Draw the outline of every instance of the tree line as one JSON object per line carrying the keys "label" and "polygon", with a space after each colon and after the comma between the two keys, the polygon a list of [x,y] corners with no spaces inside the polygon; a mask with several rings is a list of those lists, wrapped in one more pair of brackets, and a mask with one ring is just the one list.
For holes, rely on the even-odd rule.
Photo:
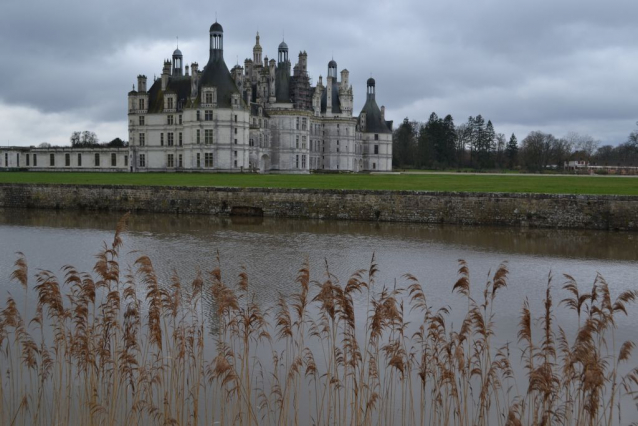
{"label": "tree line", "polygon": [[638,166],[638,130],[633,131],[629,136],[627,141],[617,146],[605,145],[600,147],[600,142],[588,135],[571,132],[561,138],[539,131],[532,131],[519,143],[515,133],[508,138],[502,133],[497,133],[491,120],[485,119],[482,115],[470,116],[466,122],[456,126],[451,115],[440,118],[434,111],[426,122],[411,121],[406,117],[393,133],[393,168],[437,169],[460,168],[483,169],[522,169],[530,171],[538,171],[550,168],[562,169],[566,162],[575,160],[586,161],[593,165],[616,166]]}

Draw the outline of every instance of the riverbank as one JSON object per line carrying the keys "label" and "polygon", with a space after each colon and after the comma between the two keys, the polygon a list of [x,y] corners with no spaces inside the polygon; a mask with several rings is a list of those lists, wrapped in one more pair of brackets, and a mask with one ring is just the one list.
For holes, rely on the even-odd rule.
{"label": "riverbank", "polygon": [[638,227],[638,196],[614,195],[576,195],[408,191],[241,188],[111,185],[7,184],[0,184],[0,207],[50,209],[112,211],[116,212],[135,211],[144,212],[202,214],[222,216],[253,216],[320,219],[477,225],[489,225],[541,228],[560,228],[637,231]]}

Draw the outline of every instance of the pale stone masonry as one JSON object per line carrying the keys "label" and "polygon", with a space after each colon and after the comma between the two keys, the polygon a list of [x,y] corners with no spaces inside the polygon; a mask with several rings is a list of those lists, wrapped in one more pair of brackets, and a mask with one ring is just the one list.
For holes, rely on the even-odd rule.
{"label": "pale stone masonry", "polygon": [[344,171],[390,171],[392,155],[392,122],[385,120],[384,109],[377,106],[375,97],[376,83],[370,78],[367,83],[366,104],[358,117],[353,115],[353,89],[350,83],[348,69],[339,71],[335,60],[329,61],[326,86],[321,75],[313,88],[307,70],[308,54],[300,51],[297,64],[291,68],[287,43],[279,44],[277,61],[263,57],[258,33],[252,59],[246,59],[243,67],[237,65],[229,71],[225,63],[223,50],[224,34],[221,24],[215,22],[210,29],[210,51],[208,63],[200,70],[196,61],[184,68],[182,52],[178,49],[173,52],[172,61],[165,61],[161,76],[147,89],[147,77],[139,75],[137,89],[129,92],[129,135],[132,171],[189,170],[235,172],[245,171],[307,173],[313,170]]}
{"label": "pale stone masonry", "polygon": [[148,186],[86,185],[0,184],[0,208],[30,208],[95,210],[217,215],[224,216],[242,215],[292,218],[353,220],[468,225],[498,225],[537,228],[563,228],[638,231],[638,196],[620,196],[482,193],[407,191],[333,190],[250,188],[216,188]]}
{"label": "pale stone masonry", "polygon": [[164,171],[293,173],[307,173],[314,171],[349,172],[392,171],[392,121],[385,121],[385,108],[376,104],[376,81],[370,77],[366,85],[366,103],[357,117],[353,115],[354,96],[347,69],[340,70],[333,59],[328,64],[326,81],[320,75],[317,84],[312,87],[307,69],[308,53],[301,51],[293,68],[288,55],[288,46],[284,41],[279,45],[277,60],[262,57],[263,50],[257,33],[252,59],[246,59],[243,67],[236,65],[230,72],[224,60],[224,34],[222,26],[216,22],[210,27],[209,36],[210,48],[208,61],[201,71],[197,62],[185,67],[183,55],[179,48],[174,51],[171,60],[164,60],[161,76],[150,83],[145,75],[138,75],[136,88],[129,92],[127,105],[129,147],[117,149],[97,148],[40,148],[0,147],[0,169],[54,170],[69,171],[129,171],[133,172]]}

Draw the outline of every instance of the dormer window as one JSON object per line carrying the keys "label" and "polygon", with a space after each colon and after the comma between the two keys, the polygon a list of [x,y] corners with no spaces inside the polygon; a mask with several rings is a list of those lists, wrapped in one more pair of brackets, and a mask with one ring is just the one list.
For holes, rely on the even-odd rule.
{"label": "dormer window", "polygon": [[216,88],[214,87],[207,87],[202,90],[202,103],[206,106],[215,106],[215,105],[217,101],[217,95]]}
{"label": "dormer window", "polygon": [[173,109],[174,107],[174,102],[172,97],[169,97],[167,100],[167,109]]}
{"label": "dormer window", "polygon": [[139,99],[139,108],[140,110],[144,110],[145,108],[145,100],[143,99]]}

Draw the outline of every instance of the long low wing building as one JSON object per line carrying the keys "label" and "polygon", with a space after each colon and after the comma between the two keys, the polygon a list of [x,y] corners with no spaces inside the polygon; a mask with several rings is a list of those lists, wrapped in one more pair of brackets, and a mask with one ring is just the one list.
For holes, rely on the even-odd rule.
{"label": "long low wing building", "polygon": [[357,117],[353,115],[354,95],[347,68],[340,71],[334,59],[329,62],[325,84],[322,75],[313,87],[307,70],[308,54],[304,51],[299,52],[298,61],[292,68],[287,44],[283,42],[278,46],[277,60],[264,57],[258,33],[251,58],[229,70],[224,60],[224,33],[221,25],[216,22],[209,29],[210,48],[208,61],[201,71],[197,62],[185,67],[183,53],[177,48],[172,55],[172,60],[164,60],[161,76],[150,83],[145,75],[138,75],[137,84],[128,94],[129,148],[16,148],[0,149],[0,168],[129,171],[133,172],[166,171],[293,173],[308,173],[314,171],[350,172],[392,171],[392,122],[385,120],[385,109],[376,103],[376,81],[371,78],[367,80],[365,105]]}

